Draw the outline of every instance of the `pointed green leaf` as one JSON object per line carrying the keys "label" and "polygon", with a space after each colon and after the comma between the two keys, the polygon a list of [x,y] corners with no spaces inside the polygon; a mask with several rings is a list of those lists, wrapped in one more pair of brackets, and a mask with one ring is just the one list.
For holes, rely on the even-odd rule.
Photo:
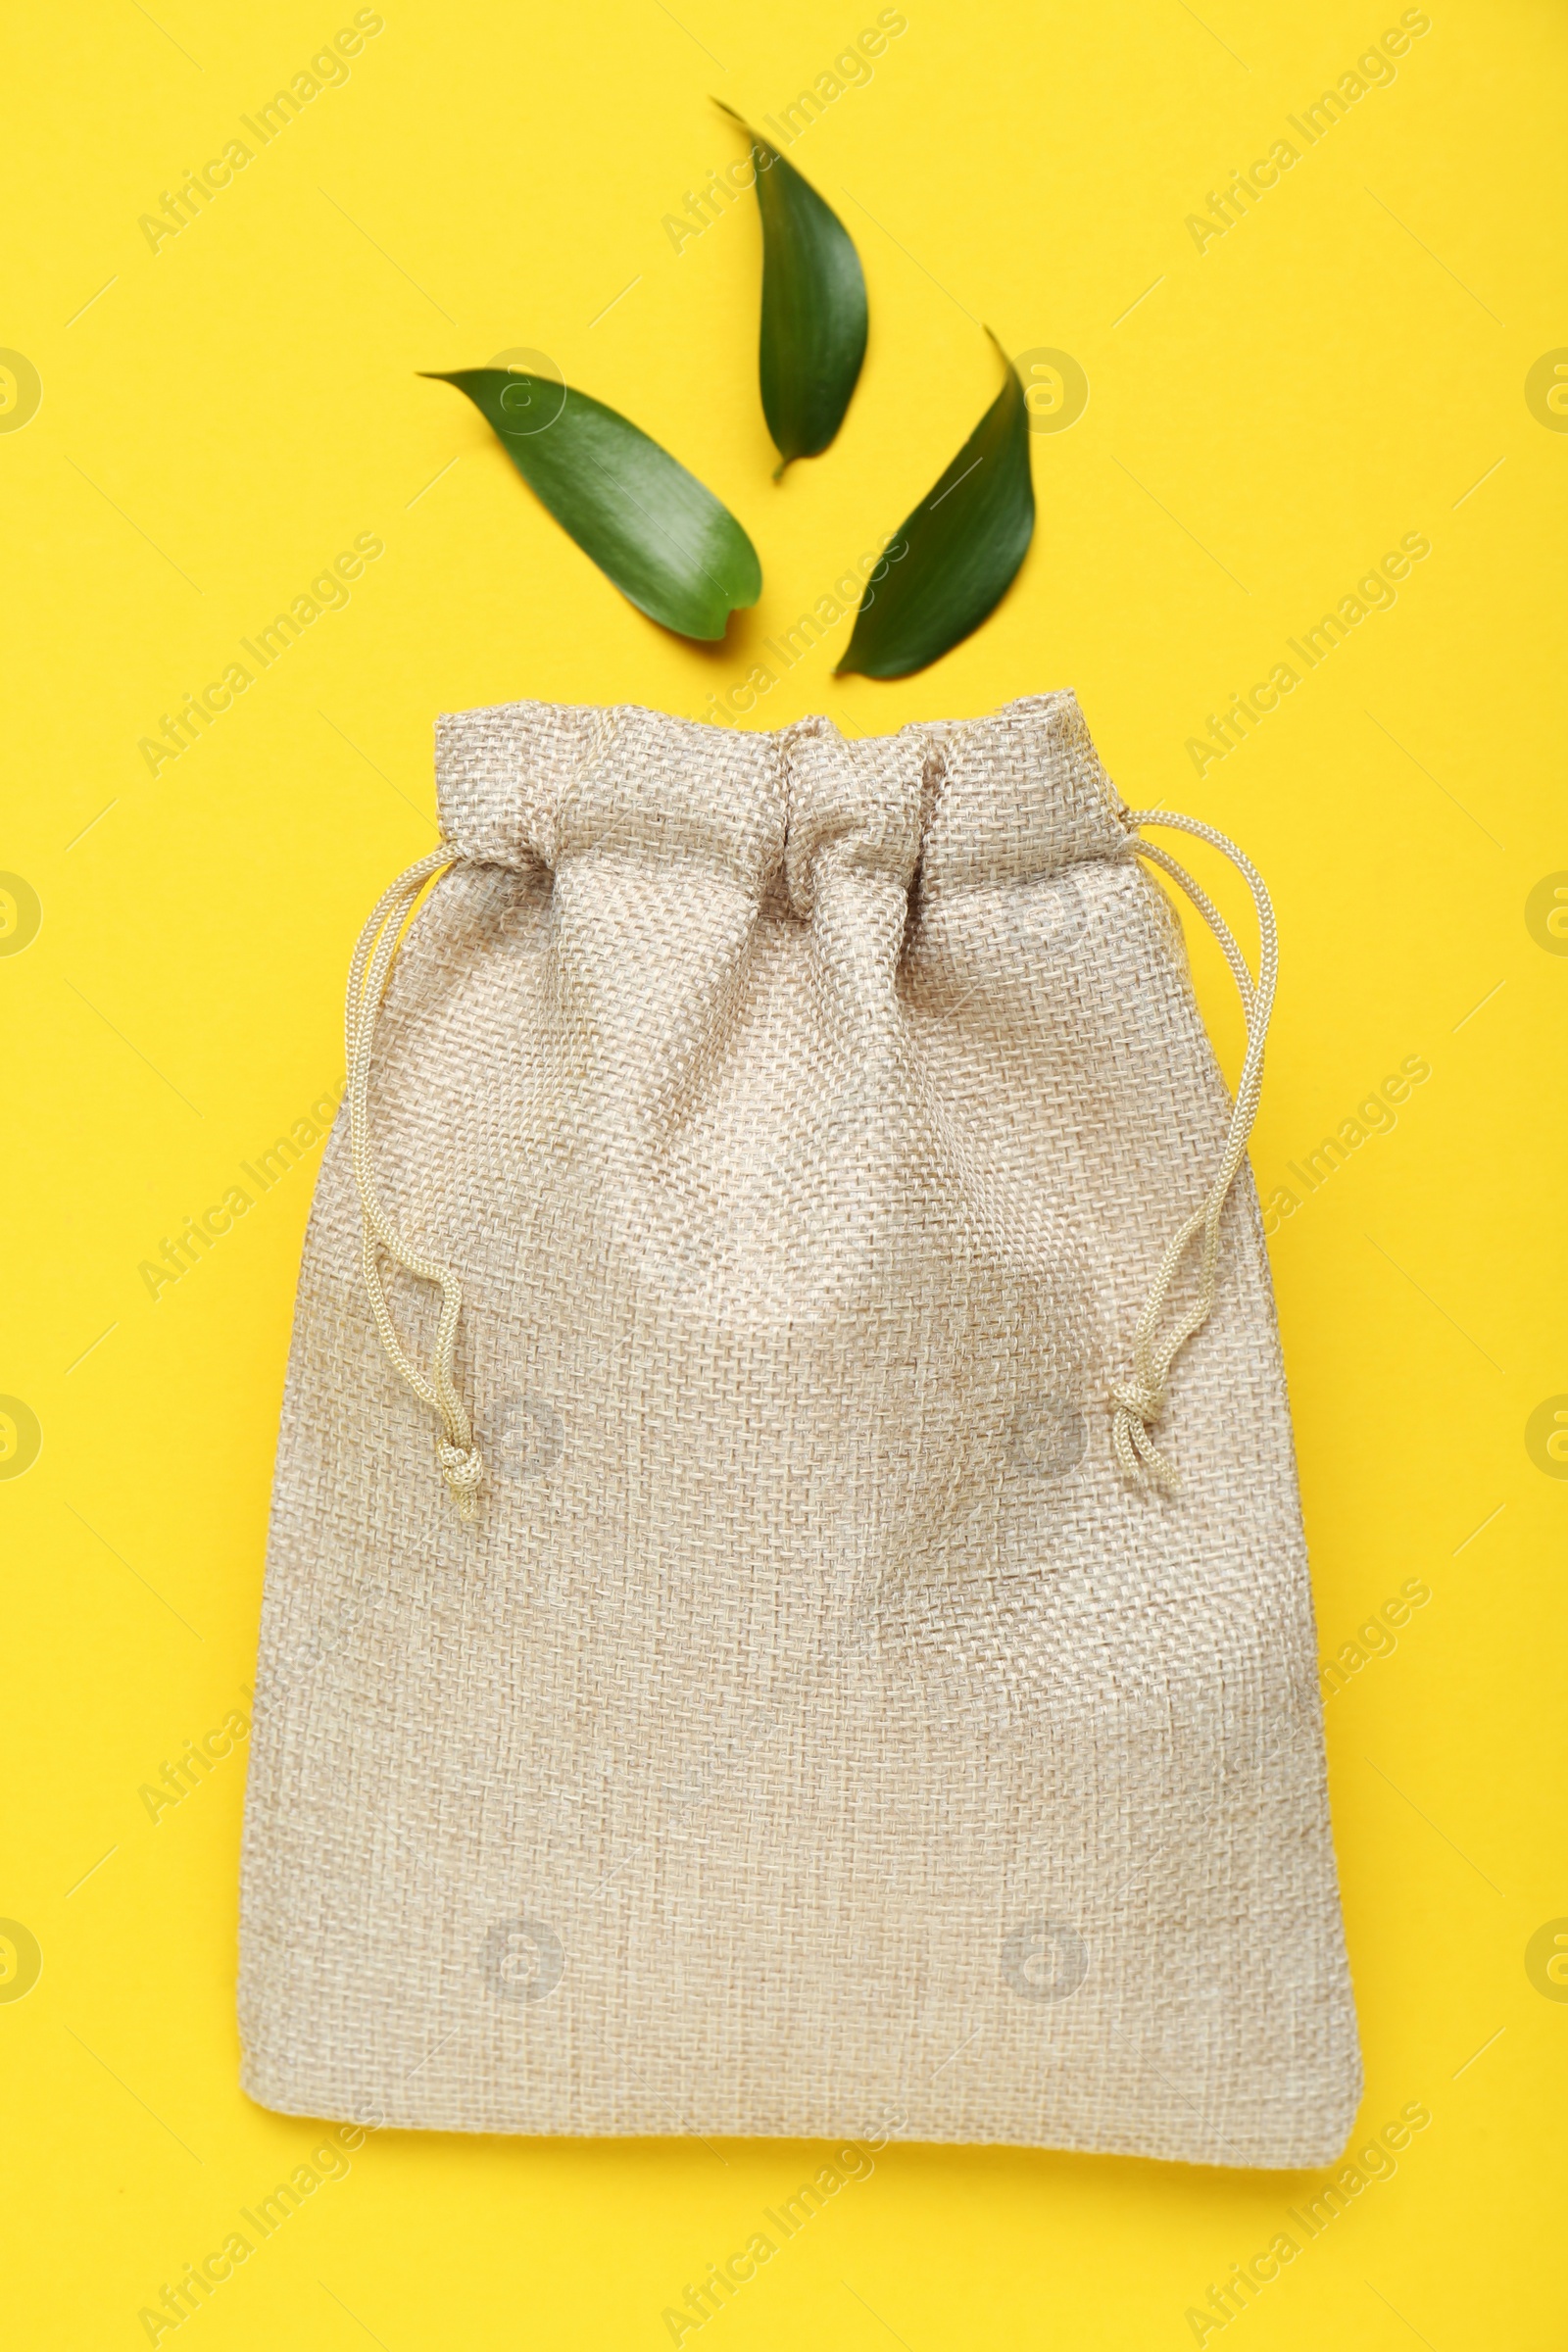
{"label": "pointed green leaf", "polygon": [[926,498],[904,521],[867,583],[848,648],[837,669],[882,679],[905,676],[931,663],[976,629],[1002,599],[1022,563],[1033,533],[1035,511],[1030,468],[1028,418],[1023,384],[1004,353],[1006,377],[1003,390]]}
{"label": "pointed green leaf", "polygon": [[830,445],[841,424],[860,371],[867,338],[867,304],[864,280],[856,247],[836,214],[787,161],[726,106],[721,108],[751,137],[753,166],[763,233],[763,261],[760,359],[760,390],[764,416],[781,461],[775,481],[795,458],[819,454]]}
{"label": "pointed green leaf", "polygon": [[637,608],[664,626],[688,637],[711,641],[723,637],[731,610],[755,605],[762,587],[760,563],[750,539],[730,512],[664,450],[620,414],[582,393],[541,375],[491,368],[435,375],[466,394],[491,424],[518,470],[564,530]]}

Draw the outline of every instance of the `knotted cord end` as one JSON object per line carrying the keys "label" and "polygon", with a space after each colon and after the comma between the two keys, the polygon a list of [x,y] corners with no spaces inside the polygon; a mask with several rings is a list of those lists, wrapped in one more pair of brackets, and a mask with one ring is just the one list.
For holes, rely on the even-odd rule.
{"label": "knotted cord end", "polygon": [[476,1518],[477,1491],[483,1476],[482,1456],[475,1445],[466,1449],[444,1442],[436,1447],[441,1474],[456,1500],[460,1516],[466,1523]]}
{"label": "knotted cord end", "polygon": [[1141,1486],[1151,1481],[1173,1492],[1181,1484],[1175,1471],[1155,1446],[1150,1432],[1162,1413],[1166,1399],[1164,1388],[1152,1388],[1135,1379],[1110,1384],[1109,1396],[1116,1408],[1113,1425],[1113,1446],[1119,1466],[1134,1483]]}

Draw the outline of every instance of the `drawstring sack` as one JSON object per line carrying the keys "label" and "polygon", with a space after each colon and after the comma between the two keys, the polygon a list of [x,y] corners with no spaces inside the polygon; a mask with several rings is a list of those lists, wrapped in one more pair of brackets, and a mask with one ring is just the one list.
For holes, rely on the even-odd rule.
{"label": "drawstring sack", "polygon": [[[824,719],[741,735],[639,710],[506,706],[439,722],[440,844],[371,912],[349,975],[346,1107],[325,1156],[305,1250],[274,1490],[245,1838],[239,1996],[247,2089],[283,2112],[477,2132],[839,2135],[868,2129],[1279,2168],[1329,2161],[1352,2125],[1360,2078],[1326,1803],[1313,1626],[1284,1381],[1247,1143],[1256,1111],[1277,957],[1268,894],[1242,853],[1196,819],[1120,805],[1068,693],[849,743]],[[1241,992],[1249,1042],[1233,1103],[1205,1041],[1171,907],[1145,863],[1184,889],[1214,931]],[[1209,899],[1147,829],[1192,832],[1233,858],[1257,911],[1256,974]]]}

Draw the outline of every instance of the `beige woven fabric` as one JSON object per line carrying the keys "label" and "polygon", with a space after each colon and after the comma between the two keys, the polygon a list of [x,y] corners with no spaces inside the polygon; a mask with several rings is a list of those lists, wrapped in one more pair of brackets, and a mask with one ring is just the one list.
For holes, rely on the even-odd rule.
{"label": "beige woven fabric", "polygon": [[[286,2112],[487,2132],[845,2135],[896,2112],[913,2139],[1020,2142],[1267,2167],[1328,2161],[1350,2130],[1360,2078],[1327,1814],[1312,1618],[1286,1396],[1254,1193],[1245,1170],[1227,1207],[1215,1311],[1177,1362],[1158,1435],[1183,1483],[1167,1495],[1117,1471],[1107,1396],[1165,1245],[1213,1178],[1230,1114],[1162,890],[1144,873],[1072,696],[1056,693],[977,720],[846,743],[826,720],[742,735],[627,708],[500,707],[439,722],[441,823],[463,860],[430,894],[406,941],[379,1024],[369,1099],[378,1190],[397,1230],[465,1285],[455,1374],[486,1467],[470,1528],[436,1475],[434,1421],[398,1381],[375,1336],[360,1264],[360,1209],[341,1122],[325,1156],[306,1246],[276,1474],[245,1838],[240,2006],[248,2091]],[[428,1361],[438,1297],[400,1272],[388,1295],[410,1350]]]}

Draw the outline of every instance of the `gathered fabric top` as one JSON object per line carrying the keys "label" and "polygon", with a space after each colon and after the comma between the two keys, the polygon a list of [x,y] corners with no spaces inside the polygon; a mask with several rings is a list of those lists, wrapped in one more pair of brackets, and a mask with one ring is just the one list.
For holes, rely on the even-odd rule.
{"label": "gathered fabric top", "polygon": [[[600,709],[526,703],[445,716],[438,721],[438,791],[444,840],[389,887],[368,920],[352,962],[345,1018],[352,1151],[364,1223],[364,1267],[373,1316],[387,1355],[411,1391],[440,1418],[438,1462],[465,1520],[473,1520],[484,1468],[454,1372],[463,1292],[458,1270],[414,1249],[394,1227],[375,1188],[369,1131],[369,1085],[378,1013],[407,920],[437,874],[466,863],[550,869],[585,858],[709,870],[714,886],[809,920],[823,876],[875,896],[909,887],[918,865],[922,897],[1049,875],[1084,858],[1145,858],[1184,890],[1213,931],[1235,977],[1247,1019],[1248,1047],[1223,1152],[1206,1193],[1171,1237],[1134,1332],[1130,1376],[1110,1383],[1115,1457],[1133,1484],[1175,1485],[1175,1473],[1152,1440],[1174,1359],[1210,1315],[1217,1289],[1221,1220],[1256,1113],[1278,965],[1275,920],[1260,875],[1234,844],[1200,820],[1168,810],[1128,810],[1110,787],[1070,692],[1017,701],[978,721],[911,724],[894,737],[846,741],[828,719],[813,715],[775,733],[736,733],[628,706]],[[1139,836],[1145,825],[1186,831],[1222,851],[1250,885],[1258,921],[1259,958],[1255,977],[1217,907],[1173,857]],[[381,1254],[441,1290],[442,1305],[430,1371],[416,1362],[399,1339],[381,1266]],[[1171,1324],[1167,1309],[1185,1256],[1201,1235],[1198,1298]]]}
{"label": "gathered fabric top", "polygon": [[912,723],[892,736],[846,739],[828,718],[813,714],[776,732],[734,731],[631,706],[594,707],[526,702],[444,715],[437,722],[437,786],[442,834],[465,859],[521,868],[593,855],[710,863],[759,899],[782,886],[796,914],[811,914],[816,861],[823,856],[910,884],[918,865],[924,893],[1047,875],[1082,859],[1128,854],[1127,814],[1097,755],[1074,694],[1064,691],[1018,700],[973,721]]}

